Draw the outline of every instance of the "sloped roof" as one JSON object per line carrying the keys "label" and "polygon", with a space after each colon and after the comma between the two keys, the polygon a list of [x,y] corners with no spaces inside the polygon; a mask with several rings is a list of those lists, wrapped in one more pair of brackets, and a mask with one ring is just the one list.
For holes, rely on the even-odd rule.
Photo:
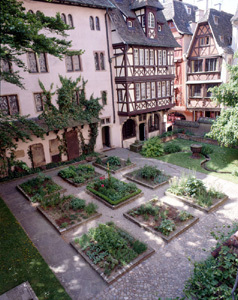
{"label": "sloped roof", "polygon": [[[195,22],[195,13],[198,8],[196,6],[182,2],[174,0],[172,0],[172,1],[165,4],[164,5],[164,15],[167,21],[172,20],[174,23],[179,33],[192,35],[192,33],[190,29],[190,22]],[[187,13],[186,7],[189,7],[191,10],[191,14]]]}
{"label": "sloped roof", "polygon": [[[112,8],[115,6],[108,0],[58,0],[59,3],[70,3],[75,4],[81,6],[96,8],[104,9],[107,8]],[[34,0],[36,1],[38,0]],[[54,0],[53,1],[54,3]]]}
{"label": "sloped roof", "polygon": [[[163,24],[162,29],[158,34],[158,38],[152,39],[147,38],[133,10],[131,10],[130,1],[126,0],[110,0],[117,8],[110,10],[109,13],[111,20],[115,26],[117,31],[124,43],[131,45],[151,46],[158,47],[169,47],[173,48],[176,47],[180,47],[174,38],[171,31],[161,10],[157,10],[157,19],[159,23]],[[122,13],[127,16],[134,19],[133,24],[133,28],[128,28],[128,27],[122,15]]]}
{"label": "sloped roof", "polygon": [[147,6],[154,7],[161,10],[163,9],[163,7],[159,1],[160,0],[136,0],[132,1],[131,5],[131,9],[133,9],[133,10],[141,8]]}
{"label": "sloped roof", "polygon": [[[209,9],[203,17],[199,20],[199,24],[203,23],[208,22],[210,26],[217,44],[222,48],[223,48],[224,52],[233,54],[233,51],[231,47],[232,32],[232,28],[231,19],[233,15],[225,12],[224,11],[220,11],[213,9]],[[215,24],[214,20],[214,16],[218,16],[218,24]],[[220,36],[224,36],[224,41],[220,41]]]}

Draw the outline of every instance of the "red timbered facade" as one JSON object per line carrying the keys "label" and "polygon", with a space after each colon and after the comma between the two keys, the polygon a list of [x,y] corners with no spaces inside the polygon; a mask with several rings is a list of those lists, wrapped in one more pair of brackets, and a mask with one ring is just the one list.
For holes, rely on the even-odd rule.
{"label": "red timbered facade", "polygon": [[143,140],[151,136],[159,134],[166,130],[166,113],[174,104],[173,96],[174,90],[174,48],[178,45],[173,37],[164,17],[162,13],[163,8],[159,2],[151,1],[142,1],[134,0],[131,5],[125,0],[123,1],[114,1],[118,8],[110,13],[112,24],[112,36],[114,56],[115,80],[117,94],[118,112],[122,126],[122,130],[123,146],[127,146],[136,139]]}
{"label": "red timbered facade", "polygon": [[[226,81],[226,63],[229,63],[232,57],[232,49],[230,48],[231,40],[228,35],[224,37],[224,29],[222,30],[222,24],[224,24],[224,19],[230,20],[231,15],[223,12],[219,12],[211,8],[198,24],[191,44],[189,50],[187,60],[187,109],[193,112],[193,120],[195,121],[199,119],[199,117],[206,117],[215,118],[220,113],[221,107],[215,104],[211,99],[211,93],[209,89],[215,86],[219,86],[221,83]],[[231,28],[231,23],[228,22],[229,27]],[[220,26],[221,30],[218,30]],[[231,30],[230,31],[230,37],[231,35]]]}

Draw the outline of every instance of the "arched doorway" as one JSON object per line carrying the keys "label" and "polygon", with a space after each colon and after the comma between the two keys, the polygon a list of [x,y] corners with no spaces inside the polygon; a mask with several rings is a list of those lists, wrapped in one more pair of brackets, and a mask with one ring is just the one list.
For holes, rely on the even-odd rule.
{"label": "arched doorway", "polygon": [[102,139],[103,147],[111,147],[110,138],[110,128],[109,126],[106,126],[102,127]]}
{"label": "arched doorway", "polygon": [[135,127],[135,123],[134,120],[130,119],[128,119],[123,125],[122,132],[123,136],[123,140],[135,137],[136,135]]}

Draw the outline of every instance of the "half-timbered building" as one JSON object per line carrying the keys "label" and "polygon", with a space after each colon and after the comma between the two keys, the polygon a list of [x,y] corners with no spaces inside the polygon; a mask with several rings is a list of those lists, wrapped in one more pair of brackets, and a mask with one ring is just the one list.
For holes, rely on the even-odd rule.
{"label": "half-timbered building", "polygon": [[129,1],[125,0],[112,0],[117,9],[110,10],[112,41],[114,53],[115,78],[118,109],[122,133],[123,147],[126,147],[137,139],[143,140],[154,135],[161,133],[166,130],[166,113],[170,108],[174,106],[173,96],[174,84],[174,48],[178,46],[162,13],[163,7],[158,0]]}
{"label": "half-timbered building", "polygon": [[195,6],[175,0],[173,0],[164,4],[164,15],[173,34],[176,40],[181,47],[175,48],[174,54],[175,68],[174,96],[175,101],[175,105],[170,111],[168,118],[169,122],[173,123],[175,119],[176,120],[180,119],[192,120],[192,113],[187,110],[186,103],[186,60],[184,57],[187,51],[192,38],[193,33],[195,26],[196,21],[196,17],[199,17],[197,13],[197,6]]}
{"label": "half-timbered building", "polygon": [[188,50],[187,59],[187,96],[187,109],[193,113],[193,120],[195,121],[202,117],[207,117],[214,118],[220,113],[221,107],[212,102],[209,88],[220,85],[222,82],[226,82],[228,74],[226,64],[232,64],[233,51],[231,47],[232,43],[232,30],[231,19],[232,15],[224,12],[213,9],[209,9],[203,17],[199,21],[196,27],[194,35]]}

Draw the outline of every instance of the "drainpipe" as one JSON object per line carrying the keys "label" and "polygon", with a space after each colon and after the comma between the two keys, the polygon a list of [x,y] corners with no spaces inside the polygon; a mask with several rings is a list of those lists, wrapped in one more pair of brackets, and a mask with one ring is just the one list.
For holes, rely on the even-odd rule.
{"label": "drainpipe", "polygon": [[113,123],[115,123],[115,111],[114,94],[113,78],[112,69],[112,61],[110,57],[110,46],[109,42],[108,25],[107,17],[108,15],[108,9],[107,7],[105,17],[106,33],[107,44],[108,56],[109,65],[110,73],[111,90],[112,92],[112,99],[113,115]]}

